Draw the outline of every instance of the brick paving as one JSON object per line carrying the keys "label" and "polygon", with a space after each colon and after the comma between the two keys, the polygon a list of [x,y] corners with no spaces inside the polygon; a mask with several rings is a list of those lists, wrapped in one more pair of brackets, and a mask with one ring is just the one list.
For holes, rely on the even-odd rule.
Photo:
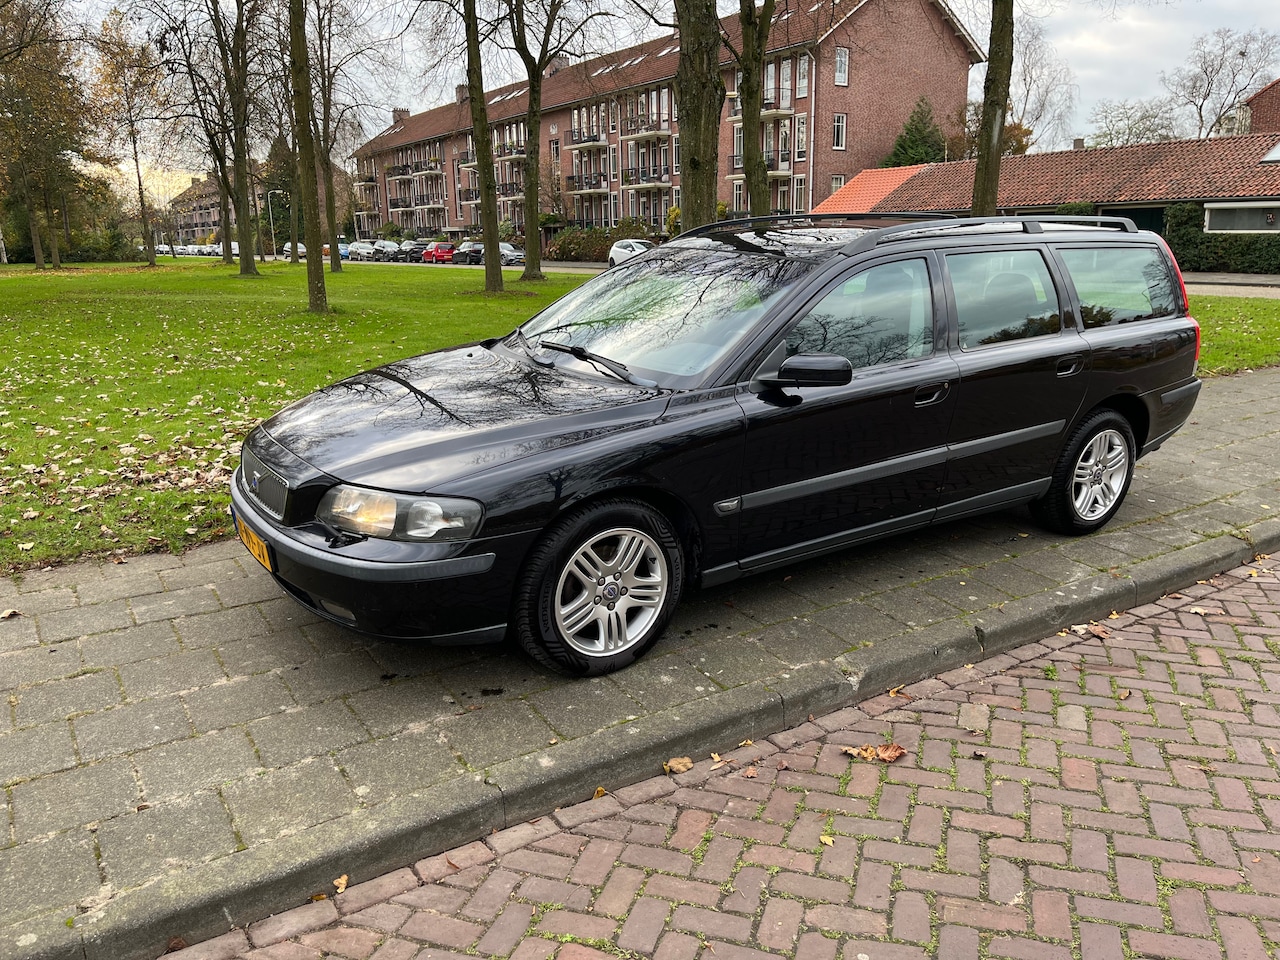
{"label": "brick paving", "polygon": [[[959,960],[963,958],[1264,960],[1280,945],[1280,562],[1260,555],[1254,562],[1149,603],[907,686],[714,757],[699,757],[689,772],[661,775],[513,827],[174,954],[171,960],[367,960],[426,960],[470,956],[527,960],[650,957],[660,960],[751,960],[778,955],[803,960]],[[869,761],[850,752],[893,742],[907,751],[892,763]]]}

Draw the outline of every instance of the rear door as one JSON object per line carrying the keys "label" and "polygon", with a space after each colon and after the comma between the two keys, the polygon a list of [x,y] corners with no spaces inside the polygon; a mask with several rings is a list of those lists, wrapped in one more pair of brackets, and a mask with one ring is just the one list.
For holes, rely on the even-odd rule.
{"label": "rear door", "polygon": [[748,421],[741,496],[734,507],[740,511],[741,567],[754,570],[884,533],[926,524],[932,517],[945,467],[945,441],[955,402],[956,365],[938,339],[934,324],[942,302],[935,294],[940,278],[936,261],[920,254],[854,268],[829,284],[800,312],[785,334],[786,354],[821,353],[845,355],[855,369],[849,385],[753,391],[743,385],[738,398]]}
{"label": "rear door", "polygon": [[1090,359],[1089,344],[1079,335],[1073,315],[1063,309],[1062,285],[1054,264],[1038,245],[946,252],[943,258],[946,269],[948,302],[953,321],[948,340],[959,371],[958,397],[948,439],[948,463],[938,513],[940,519],[986,510],[1005,502],[1029,499],[1043,492],[1067,430],[1075,420],[1083,402]]}

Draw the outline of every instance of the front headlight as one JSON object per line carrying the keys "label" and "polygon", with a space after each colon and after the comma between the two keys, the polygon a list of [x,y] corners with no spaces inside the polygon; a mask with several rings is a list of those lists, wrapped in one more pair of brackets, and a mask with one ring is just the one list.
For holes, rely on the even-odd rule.
{"label": "front headlight", "polygon": [[323,497],[317,510],[317,518],[338,530],[377,538],[413,541],[444,541],[469,539],[476,534],[483,516],[483,509],[478,502],[457,498],[417,496],[389,493],[342,485],[330,489]]}

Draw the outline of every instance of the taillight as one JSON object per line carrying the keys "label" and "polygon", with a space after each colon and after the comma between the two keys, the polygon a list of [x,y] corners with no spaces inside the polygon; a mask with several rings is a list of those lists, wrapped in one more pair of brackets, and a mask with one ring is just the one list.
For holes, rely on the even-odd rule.
{"label": "taillight", "polygon": [[1195,363],[1197,367],[1200,355],[1202,334],[1200,326],[1190,314],[1189,297],[1183,276],[1175,255],[1165,239],[1157,236],[1171,262],[1179,285],[1181,296],[1181,301],[1188,318],[1193,324],[1195,331]]}

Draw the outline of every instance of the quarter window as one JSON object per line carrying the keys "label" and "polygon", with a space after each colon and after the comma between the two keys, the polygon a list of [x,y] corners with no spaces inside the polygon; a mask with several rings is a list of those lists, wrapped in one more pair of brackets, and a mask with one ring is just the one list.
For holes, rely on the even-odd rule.
{"label": "quarter window", "polygon": [[803,317],[787,336],[787,353],[822,353],[837,354],[848,358],[855,369],[925,357],[933,351],[933,318],[927,264],[922,258],[874,266],[839,284]]}
{"label": "quarter window", "polygon": [[968,350],[1005,342],[1056,334],[1060,331],[1060,315],[1057,295],[1043,258],[1037,250],[997,251],[968,254],[949,254],[946,260],[955,299],[961,349]]}
{"label": "quarter window", "polygon": [[1172,315],[1180,312],[1179,299],[1174,290],[1173,279],[1163,257],[1154,247],[1130,247],[1109,246],[1105,248],[1064,249],[1059,251],[1075,286],[1080,301],[1082,326],[1090,328]]}

